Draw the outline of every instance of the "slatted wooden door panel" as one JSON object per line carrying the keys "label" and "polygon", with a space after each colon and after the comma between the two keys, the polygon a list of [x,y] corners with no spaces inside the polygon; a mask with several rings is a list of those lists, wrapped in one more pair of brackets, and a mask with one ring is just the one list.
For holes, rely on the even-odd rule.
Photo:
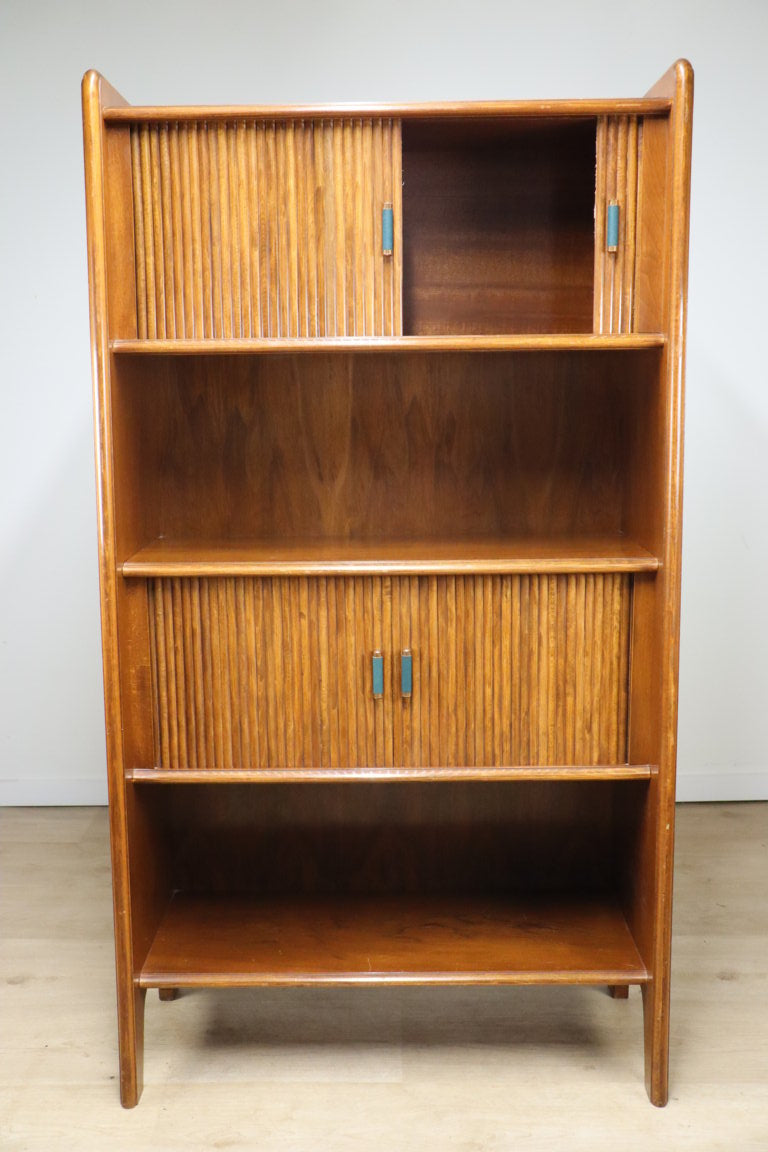
{"label": "slatted wooden door panel", "polygon": [[[157,765],[165,768],[400,767],[607,764],[625,762],[631,578],[623,575],[520,576],[155,579],[150,584],[150,640],[153,674]],[[406,647],[413,653],[413,692],[409,700],[400,695],[400,655]],[[384,654],[384,696],[372,699],[371,659],[374,648]]]}
{"label": "slatted wooden door panel", "polygon": [[[401,334],[400,274],[401,161],[400,122],[386,118],[353,119],[142,122],[130,128],[136,263],[137,331],[139,338],[192,339]],[[394,205],[395,243],[391,257],[382,254],[382,207],[388,203]]]}
{"label": "slatted wooden door panel", "polygon": [[393,581],[393,618],[401,616],[400,645],[393,636],[393,651],[411,641],[414,663],[413,694],[409,705],[396,698],[394,745],[406,766],[592,765],[626,763],[627,696],[629,661],[630,576],[566,575],[424,577]]}
{"label": "slatted wooden door panel", "polygon": [[[642,119],[635,116],[606,116],[598,118],[596,152],[595,256],[594,332],[600,334],[627,334],[635,331],[634,306],[639,174],[642,155]],[[619,206],[619,233],[616,251],[608,252],[606,242],[607,206],[612,203]]]}

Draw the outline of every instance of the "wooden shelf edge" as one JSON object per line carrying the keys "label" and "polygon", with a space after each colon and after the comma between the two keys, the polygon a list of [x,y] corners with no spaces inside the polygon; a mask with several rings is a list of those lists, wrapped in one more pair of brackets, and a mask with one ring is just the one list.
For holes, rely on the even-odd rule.
{"label": "wooden shelf edge", "polygon": [[659,567],[658,558],[649,556],[618,559],[602,557],[586,560],[507,560],[468,562],[454,561],[281,561],[146,561],[134,559],[125,562],[118,571],[126,578],[181,577],[287,577],[387,575],[448,575],[581,574],[655,572]]}
{"label": "wooden shelf edge", "polygon": [[552,574],[642,572],[655,572],[659,566],[658,558],[628,538],[606,536],[539,539],[492,537],[444,539],[367,539],[363,540],[305,539],[234,541],[211,540],[189,541],[160,538],[144,546],[121,564],[117,570],[125,578],[177,577],[352,576],[371,575]]}
{"label": "wooden shelf edge", "polygon": [[328,104],[286,105],[142,106],[106,107],[103,112],[105,122],[163,121],[265,119],[312,119],[334,117],[383,117],[416,118],[464,117],[469,119],[484,117],[590,117],[604,115],[630,115],[661,116],[669,113],[672,103],[669,97],[643,97],[645,98],[609,99],[443,102],[411,103],[341,102]]}
{"label": "wooden shelf edge", "polygon": [[400,781],[437,782],[466,781],[596,781],[649,779],[657,773],[657,766],[646,764],[587,766],[533,766],[490,768],[455,767],[451,768],[311,768],[285,769],[187,769],[137,768],[126,771],[125,780],[138,783],[182,785],[189,784],[353,783]]}
{"label": "wooden shelf edge", "polygon": [[340,352],[383,353],[414,352],[607,351],[629,351],[663,347],[667,340],[661,332],[629,335],[553,334],[452,336],[343,337],[246,339],[115,339],[110,342],[111,351],[119,355],[248,355]]}
{"label": "wooden shelf edge", "polygon": [[645,969],[631,971],[607,968],[583,973],[566,970],[561,972],[519,971],[478,972],[458,975],[451,973],[373,973],[355,972],[344,974],[315,974],[298,972],[290,975],[273,974],[257,975],[246,972],[235,972],[217,975],[199,974],[171,970],[167,972],[143,972],[133,978],[135,985],[141,989],[176,988],[309,987],[314,986],[344,987],[393,985],[400,986],[478,986],[509,985],[513,986],[570,985],[592,986],[639,985],[649,982],[650,977]]}
{"label": "wooden shelf edge", "polygon": [[649,976],[621,910],[609,895],[549,894],[538,896],[406,895],[396,896],[274,897],[210,896],[176,893],[163,916],[141,970],[133,976],[138,987],[207,987],[325,985],[622,984],[647,982]]}

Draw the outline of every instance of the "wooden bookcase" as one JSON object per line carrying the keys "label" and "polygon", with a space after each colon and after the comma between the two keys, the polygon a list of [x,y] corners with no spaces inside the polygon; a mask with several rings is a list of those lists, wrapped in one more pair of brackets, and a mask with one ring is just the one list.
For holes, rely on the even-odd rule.
{"label": "wooden bookcase", "polygon": [[680,61],[645,98],[615,101],[260,108],[129,107],[95,71],[84,76],[83,98],[103,636],[122,1101],[131,1107],[140,1095],[145,991],[171,998],[180,986],[412,983],[566,983],[643,988],[647,1089],[654,1104],[666,1103],[680,572],[683,383],[692,93],[691,66]]}

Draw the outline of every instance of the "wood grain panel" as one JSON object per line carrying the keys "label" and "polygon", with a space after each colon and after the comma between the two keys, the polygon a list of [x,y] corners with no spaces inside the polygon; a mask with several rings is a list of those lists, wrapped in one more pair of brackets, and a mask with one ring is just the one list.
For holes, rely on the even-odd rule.
{"label": "wood grain panel", "polygon": [[[458,767],[619,764],[625,762],[629,627],[631,584],[627,574],[372,577],[156,579],[150,582],[150,629],[159,767],[163,769],[218,769]],[[384,699],[372,701],[369,664],[374,648],[383,650],[385,665]],[[401,697],[399,656],[406,647],[413,651],[413,696]]]}
{"label": "wood grain panel", "polygon": [[[643,123],[636,116],[604,116],[597,121],[595,224],[594,329],[595,334],[628,334],[634,331],[634,306],[639,164],[642,147]],[[608,252],[606,241],[607,207],[611,202],[619,205],[619,240],[616,252]]]}
{"label": "wood grain panel", "polygon": [[613,851],[617,829],[613,818],[618,794],[627,788],[648,789],[648,779],[631,782],[576,775],[551,777],[540,767],[516,770],[531,775],[512,781],[491,768],[460,778],[449,769],[431,770],[419,780],[396,770],[326,769],[323,783],[303,769],[293,774],[271,772],[272,782],[266,787],[254,786],[260,772],[269,780],[270,769],[221,773],[222,787],[210,781],[216,770],[206,773],[206,783],[188,781],[186,772],[166,770],[163,784],[136,783],[132,790],[140,795],[172,860],[172,890],[184,892],[318,898],[335,895],[514,894],[533,893],[614,894],[615,865]]}
{"label": "wood grain panel", "polygon": [[[130,127],[136,278],[136,328],[139,339],[227,339],[397,335],[402,331],[400,315],[401,155],[399,121],[386,118],[139,122]],[[395,249],[391,257],[382,256],[381,215],[385,202],[395,205]]]}
{"label": "wood grain panel", "polygon": [[592,328],[593,286],[593,206],[595,166],[594,121],[572,121],[512,120],[469,125],[459,121],[409,122],[403,125],[404,332],[427,336],[453,334],[587,332]]}
{"label": "wood grain panel", "polygon": [[619,979],[642,984],[648,977],[621,912],[602,898],[524,899],[432,896],[416,898],[359,898],[254,900],[242,897],[223,899],[176,893],[156,936],[138,979],[142,987],[187,986],[433,984],[607,984]]}

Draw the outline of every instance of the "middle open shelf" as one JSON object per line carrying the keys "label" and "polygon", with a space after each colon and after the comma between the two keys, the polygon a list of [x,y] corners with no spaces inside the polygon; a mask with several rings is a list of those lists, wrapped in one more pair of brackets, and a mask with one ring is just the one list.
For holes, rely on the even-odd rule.
{"label": "middle open shelf", "polygon": [[659,402],[659,349],[627,351],[508,352],[362,355],[355,352],[261,357],[212,355],[115,357],[111,404],[121,431],[113,449],[118,570],[131,577],[572,573],[653,572],[658,566],[660,536],[654,501],[659,482],[658,459],[647,451]]}

